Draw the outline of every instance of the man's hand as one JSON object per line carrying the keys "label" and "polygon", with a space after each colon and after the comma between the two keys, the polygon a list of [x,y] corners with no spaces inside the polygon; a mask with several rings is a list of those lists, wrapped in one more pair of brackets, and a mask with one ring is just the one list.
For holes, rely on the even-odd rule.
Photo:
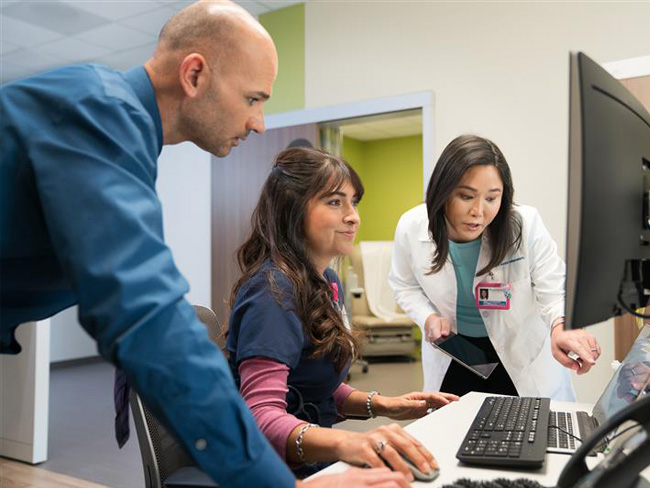
{"label": "man's hand", "polygon": [[[580,375],[588,372],[595,363],[601,353],[601,349],[596,340],[592,335],[583,330],[563,330],[563,323],[561,322],[554,326],[551,333],[551,343],[553,357],[564,366],[574,370]],[[582,363],[579,363],[568,356],[568,352],[575,352],[580,358]]]}
{"label": "man's hand", "polygon": [[435,314],[431,314],[425,321],[425,338],[428,342],[432,342],[441,337],[447,337],[450,333],[452,324],[450,319],[439,316]]}
{"label": "man's hand", "polygon": [[306,481],[297,481],[296,488],[363,488],[367,487],[380,488],[409,488],[409,483],[401,472],[394,472],[387,468],[364,469],[356,468],[351,468],[343,473],[339,474],[319,476],[312,480]]}

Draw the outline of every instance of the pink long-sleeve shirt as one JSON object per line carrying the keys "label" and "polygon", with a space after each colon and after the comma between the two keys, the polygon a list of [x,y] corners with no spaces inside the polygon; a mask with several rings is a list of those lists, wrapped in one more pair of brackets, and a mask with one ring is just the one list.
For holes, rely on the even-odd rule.
{"label": "pink long-sleeve shirt", "polygon": [[[254,357],[241,362],[238,369],[240,376],[240,392],[247,405],[251,410],[259,427],[282,458],[286,460],[286,448],[288,439],[291,433],[297,426],[306,423],[287,412],[286,395],[288,391],[287,380],[289,373],[289,367],[283,363],[262,357]],[[342,407],[348,396],[356,389],[342,382],[333,393],[337,411],[342,416]]]}

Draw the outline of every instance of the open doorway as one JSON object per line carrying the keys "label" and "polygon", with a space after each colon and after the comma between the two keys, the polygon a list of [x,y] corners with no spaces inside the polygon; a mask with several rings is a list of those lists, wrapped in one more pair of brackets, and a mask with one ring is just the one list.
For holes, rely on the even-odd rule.
{"label": "open doorway", "polygon": [[366,187],[366,194],[360,208],[363,220],[360,238],[368,240],[392,240],[397,222],[402,213],[423,200],[424,182],[432,171],[433,139],[433,96],[430,91],[409,95],[282,114],[267,117],[267,132],[263,134],[251,134],[246,144],[235,149],[229,157],[221,159],[212,159],[212,306],[221,323],[227,326],[230,292],[240,273],[236,259],[237,248],[245,241],[250,229],[250,217],[275,155],[297,139],[305,139],[315,146],[324,148],[348,160],[359,173]]}
{"label": "open doorway", "polygon": [[358,240],[392,240],[399,217],[407,210],[422,202],[423,175],[422,136],[422,116],[420,108],[412,110],[370,116],[323,124],[329,127],[336,124],[341,133],[341,156],[351,164],[360,176],[365,188],[365,195],[359,206],[359,210],[362,220]]}

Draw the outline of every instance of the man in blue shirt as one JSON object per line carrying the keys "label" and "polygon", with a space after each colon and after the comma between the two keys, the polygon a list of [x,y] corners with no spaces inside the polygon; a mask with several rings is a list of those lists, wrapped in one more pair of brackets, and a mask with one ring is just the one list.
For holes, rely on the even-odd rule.
{"label": "man in blue shirt", "polygon": [[[190,141],[218,156],[224,156],[252,131],[264,132],[263,104],[270,96],[277,69],[277,54],[269,34],[245,10],[226,2],[202,2],[191,5],[174,16],[162,30],[154,56],[143,66],[124,73],[92,64],[67,67],[3,86],[0,90],[0,144],[3,153],[0,168],[0,353],[19,353],[14,329],[21,323],[45,318],[78,303],[80,323],[96,339],[101,356],[122,368],[145,402],[174,432],[203,469],[223,487],[295,487],[297,481],[263,437],[237,391],[225,361],[184,297],[189,287],[177,269],[163,237],[161,205],[155,190],[157,159],[163,145]],[[355,472],[310,482],[308,486],[369,486],[380,479],[405,487],[403,479],[390,472]]]}

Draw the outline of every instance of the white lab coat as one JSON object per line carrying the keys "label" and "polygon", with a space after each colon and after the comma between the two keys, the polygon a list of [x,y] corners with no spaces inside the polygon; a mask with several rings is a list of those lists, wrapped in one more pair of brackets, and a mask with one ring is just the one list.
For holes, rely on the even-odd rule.
{"label": "white lab coat", "polygon": [[[537,210],[528,206],[515,206],[515,210],[522,218],[522,243],[518,251],[510,254],[488,274],[474,279],[474,289],[479,282],[510,283],[512,295],[509,310],[482,310],[481,313],[490,339],[519,394],[523,396],[545,396],[556,400],[575,401],[575,395],[569,370],[555,360],[551,352],[550,328],[554,321],[564,315],[564,295],[565,265],[557,253],[557,246],[545,227]],[[452,330],[456,331],[457,285],[455,271],[450,261],[437,274],[426,274],[431,266],[434,244],[428,233],[428,220],[426,206],[422,204],[408,211],[401,217],[397,227],[389,281],[398,304],[418,325],[423,332],[422,360],[424,373],[424,391],[438,391],[451,359],[436,349],[424,339],[424,326],[426,318],[433,313],[452,320]],[[490,256],[489,244],[484,233],[476,271],[486,266]]]}

